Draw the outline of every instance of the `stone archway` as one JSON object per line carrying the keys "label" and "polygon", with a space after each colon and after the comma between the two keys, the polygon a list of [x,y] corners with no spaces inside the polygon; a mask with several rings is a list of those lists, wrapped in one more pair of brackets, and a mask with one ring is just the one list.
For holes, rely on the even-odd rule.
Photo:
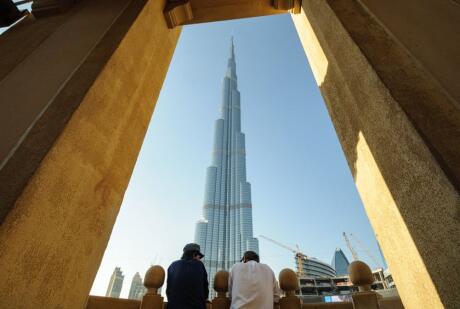
{"label": "stone archway", "polygon": [[[0,229],[0,266],[4,275],[0,290],[0,300],[11,307],[82,307],[85,301],[105,249],[152,113],[180,33],[180,26],[169,30],[163,14],[166,2],[150,0],[112,0],[109,5],[103,0],[81,1],[64,13],[36,20],[26,19],[0,38],[0,61],[1,140],[0,190],[2,222]],[[409,308],[454,308],[460,301],[455,291],[458,287],[460,246],[459,150],[460,132],[459,94],[455,82],[458,78],[460,39],[454,29],[460,13],[457,5],[448,0],[430,1],[416,5],[414,0],[395,9],[396,2],[329,0],[304,0],[299,14],[292,17],[324,98],[367,212],[392,271],[404,304]],[[283,10],[274,8],[269,0],[246,1],[242,0],[216,1],[172,1],[189,7],[194,17],[189,22],[201,22],[282,13],[293,7],[295,1],[275,1]],[[406,15],[431,21],[417,30],[410,21],[403,21]],[[189,15],[178,12],[173,19],[179,23],[187,22]],[[440,48],[428,44],[440,37],[445,44]]]}

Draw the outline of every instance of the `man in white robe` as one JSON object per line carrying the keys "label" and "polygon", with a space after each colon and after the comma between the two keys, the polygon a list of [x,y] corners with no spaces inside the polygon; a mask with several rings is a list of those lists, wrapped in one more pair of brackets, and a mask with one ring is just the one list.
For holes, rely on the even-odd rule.
{"label": "man in white robe", "polygon": [[230,271],[229,282],[229,288],[231,303],[231,309],[273,309],[274,303],[278,303],[280,294],[278,283],[273,272],[269,266],[259,262],[259,256],[254,251],[246,251],[241,262],[234,265]]}

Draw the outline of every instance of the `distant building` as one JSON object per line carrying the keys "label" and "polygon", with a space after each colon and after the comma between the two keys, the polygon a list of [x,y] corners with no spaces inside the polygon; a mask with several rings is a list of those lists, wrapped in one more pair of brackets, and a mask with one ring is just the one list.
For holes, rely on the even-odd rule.
{"label": "distant building", "polygon": [[138,300],[142,299],[142,298],[146,291],[146,288],[144,287],[142,279],[138,271],[133,277],[128,297],[130,299],[138,299]]}
{"label": "distant building", "polygon": [[120,267],[116,267],[110,279],[109,285],[106,293],[106,297],[120,298],[120,295],[123,283],[124,277]]}
{"label": "distant building", "polygon": [[[336,273],[333,267],[330,265],[313,257],[308,257],[305,255],[298,252],[295,256],[295,260],[298,273],[302,272],[304,276],[310,278],[328,278],[335,277]],[[301,255],[302,267],[302,271],[298,269],[299,267],[297,260],[298,260],[298,255]]]}
{"label": "distant building", "polygon": [[340,248],[336,248],[336,249],[333,256],[331,264],[334,269],[335,269],[337,276],[343,276],[348,275],[348,267],[350,263],[349,262],[344,253]]}

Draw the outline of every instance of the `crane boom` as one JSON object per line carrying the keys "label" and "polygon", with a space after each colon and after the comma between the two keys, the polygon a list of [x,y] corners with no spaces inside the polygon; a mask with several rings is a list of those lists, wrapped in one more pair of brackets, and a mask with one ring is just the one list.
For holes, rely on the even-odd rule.
{"label": "crane boom", "polygon": [[265,236],[261,235],[258,236],[273,243],[294,253],[297,264],[297,276],[300,277],[304,275],[302,259],[307,259],[307,255],[306,255],[300,251],[300,249],[298,245],[296,245],[296,249],[290,247],[284,244]]}
{"label": "crane boom", "polygon": [[354,260],[359,260],[358,254],[357,253],[354,249],[348,237],[345,232],[343,232],[343,236],[348,247],[352,254]]}
{"label": "crane boom", "polygon": [[288,246],[277,241],[263,235],[258,236],[262,238],[263,238],[282,247],[294,253],[298,253],[298,250],[292,248]]}
{"label": "crane boom", "polygon": [[357,243],[359,247],[365,251],[367,255],[371,258],[374,263],[376,267],[381,267],[379,263],[373,254],[368,250],[366,246],[364,246],[362,242],[354,235],[350,233],[350,237]]}

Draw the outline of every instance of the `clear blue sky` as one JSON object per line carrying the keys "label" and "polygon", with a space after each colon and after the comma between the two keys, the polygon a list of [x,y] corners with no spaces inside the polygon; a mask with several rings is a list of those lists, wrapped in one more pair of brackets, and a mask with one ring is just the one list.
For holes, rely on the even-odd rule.
{"label": "clear blue sky", "polygon": [[[356,235],[380,261],[377,244],[322,98],[313,77],[293,24],[289,15],[276,16],[188,26],[184,28],[174,56],[108,246],[91,293],[97,295],[104,295],[114,266],[120,266],[126,275],[121,297],[127,297],[132,277],[137,270],[143,275],[150,264],[158,263],[166,267],[174,260],[179,258],[184,245],[194,240],[195,222],[201,218],[206,166],[210,166],[214,122],[219,116],[219,106],[221,98],[221,82],[225,73],[230,37],[235,36],[237,71],[242,101],[242,129],[246,136],[247,158],[247,176],[252,185],[254,235],[265,235],[292,246],[298,244],[303,252],[330,263],[335,247],[341,247],[351,261],[351,255],[342,238],[343,230]],[[284,267],[295,268],[293,253],[260,238],[260,253],[262,262],[269,264],[277,274]],[[363,260],[375,266],[358,246],[357,252]]]}

